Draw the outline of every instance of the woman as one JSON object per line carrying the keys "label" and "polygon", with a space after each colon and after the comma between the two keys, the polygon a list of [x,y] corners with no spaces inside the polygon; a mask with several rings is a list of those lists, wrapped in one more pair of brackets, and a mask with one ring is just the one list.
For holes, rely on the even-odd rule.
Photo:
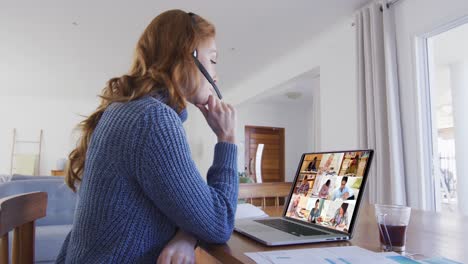
{"label": "woman", "polygon": [[348,205],[347,203],[343,203],[340,208],[337,209],[334,216],[330,221],[333,225],[334,228],[339,229],[345,229],[348,224],[348,216],[347,211]]}
{"label": "woman", "polygon": [[[82,135],[77,147],[69,155],[70,162],[65,182],[75,191],[79,182],[79,196],[73,227],[66,239],[57,260],[58,263],[179,263],[194,263],[194,248],[197,239],[212,243],[225,243],[232,233],[236,207],[238,187],[235,136],[234,132],[236,115],[232,106],[221,101],[213,96],[211,86],[196,66],[193,56],[196,49],[199,60],[216,82],[216,50],[214,26],[199,16],[179,10],[171,10],[158,15],[147,27],[137,43],[133,63],[128,74],[110,80],[102,92],[100,105],[94,113],[81,123]],[[208,172],[206,185],[192,158],[182,124],[187,119],[186,102],[196,105],[203,114],[218,139],[213,164]]]}
{"label": "woman", "polygon": [[329,194],[329,190],[331,182],[330,179],[328,179],[325,184],[323,184],[320,190],[318,195],[320,199],[321,198],[327,198]]}
{"label": "woman", "polygon": [[334,157],[334,156],[333,152],[332,154],[329,154],[329,156],[324,166],[324,170],[328,170],[330,166],[333,161]]}
{"label": "woman", "polygon": [[358,163],[358,159],[360,159],[357,157],[353,159],[352,160],[349,165],[345,172],[345,175],[353,175],[355,176],[357,172]]}
{"label": "woman", "polygon": [[304,177],[301,184],[298,188],[297,190],[297,194],[304,194],[302,195],[306,196],[308,192],[310,187],[309,183],[307,179],[307,176],[302,176]]}
{"label": "woman", "polygon": [[317,157],[314,157],[313,161],[309,162],[307,169],[309,171],[316,171],[317,169],[316,167],[317,163],[316,165],[317,161]]}
{"label": "woman", "polygon": [[292,201],[289,206],[288,210],[290,218],[291,217],[297,217],[299,216],[299,212],[300,208],[298,207],[299,205],[300,200],[300,196],[298,195],[293,194],[291,201],[292,199]]}
{"label": "woman", "polygon": [[308,221],[312,223],[316,223],[317,220],[320,216],[319,204],[320,200],[318,198],[315,203],[315,207],[312,209],[308,218]]}

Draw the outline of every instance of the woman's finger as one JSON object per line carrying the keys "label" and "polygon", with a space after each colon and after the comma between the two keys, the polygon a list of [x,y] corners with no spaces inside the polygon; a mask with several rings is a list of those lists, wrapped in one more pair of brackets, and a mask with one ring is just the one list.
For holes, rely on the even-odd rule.
{"label": "woman's finger", "polygon": [[225,103],[226,111],[231,112],[231,109],[229,104],[227,103]]}
{"label": "woman's finger", "polygon": [[214,98],[215,106],[214,104],[214,109],[215,111],[219,111],[221,109],[222,105],[223,102],[218,98],[216,97],[212,97]]}
{"label": "woman's finger", "polygon": [[181,263],[186,264],[193,264],[195,263],[194,256],[191,257],[185,256],[183,262]]}
{"label": "woman's finger", "polygon": [[175,254],[172,258],[170,264],[181,264],[185,263],[184,258],[185,260],[185,256],[182,254]]}
{"label": "woman's finger", "polygon": [[187,257],[188,256],[185,256],[180,263],[183,264],[192,264],[191,258]]}
{"label": "woman's finger", "polygon": [[162,254],[160,254],[157,260],[157,264],[170,264],[170,261],[169,263],[165,252],[162,252]]}
{"label": "woman's finger", "polygon": [[207,108],[203,105],[200,105],[198,104],[196,105],[199,110],[201,111],[205,118],[207,118],[208,114],[208,109],[205,109]]}
{"label": "woman's finger", "polygon": [[215,103],[215,98],[211,95],[209,95],[208,100],[208,111],[212,111],[215,106],[216,102]]}

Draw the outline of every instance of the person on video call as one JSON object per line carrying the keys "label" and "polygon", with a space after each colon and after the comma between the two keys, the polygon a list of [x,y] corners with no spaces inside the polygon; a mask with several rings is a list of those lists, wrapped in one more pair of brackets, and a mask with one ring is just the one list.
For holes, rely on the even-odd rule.
{"label": "person on video call", "polygon": [[309,171],[315,171],[317,170],[316,166],[317,166],[316,162],[317,164],[317,157],[314,157],[313,161],[309,162],[307,169]]}
{"label": "person on video call", "polygon": [[358,153],[354,159],[352,159],[352,160],[345,172],[345,175],[352,174],[350,175],[355,175],[357,174],[357,170],[359,162],[359,155]]}
{"label": "person on video call", "polygon": [[329,170],[334,158],[334,154],[333,153],[329,155],[324,165],[319,167],[319,174],[325,173],[329,172],[327,171]]}
{"label": "person on video call", "polygon": [[303,217],[303,216],[300,212],[299,201],[300,203],[300,196],[298,195],[293,195],[292,200],[291,198],[292,202],[290,204],[289,209],[288,207],[289,216],[294,217]]}
{"label": "person on video call", "polygon": [[347,203],[343,203],[336,211],[334,217],[329,221],[331,222],[333,227],[339,229],[344,229],[348,224],[348,216],[347,211],[348,205]]}
{"label": "person on video call", "polygon": [[341,185],[333,191],[332,197],[331,200],[333,200],[333,201],[338,199],[345,200],[353,200],[355,199],[353,190],[347,186],[348,177],[344,176],[341,181]]}
{"label": "person on video call", "polygon": [[[74,150],[70,153],[68,171],[65,180],[68,186],[79,193],[79,197],[71,230],[64,242],[55,263],[195,263],[195,248],[198,239],[210,243],[224,243],[229,240],[233,230],[238,195],[237,148],[235,143],[236,111],[231,105],[222,101],[215,96],[213,87],[201,72],[198,60],[216,83],[217,79],[216,69],[217,57],[214,25],[200,16],[180,10],[171,10],[162,13],[153,19],[142,33],[136,45],[132,65],[127,73],[109,80],[100,97],[100,104],[95,111],[80,124],[82,136]],[[208,170],[206,183],[192,157],[183,123],[187,118],[187,107],[189,103],[197,107],[217,138],[212,166]]]}
{"label": "person on video call", "polygon": [[312,209],[308,218],[308,221],[312,223],[316,223],[317,220],[320,215],[319,205],[320,201],[320,199],[317,199],[315,203],[315,205],[313,209]]}
{"label": "person on video call", "polygon": [[299,194],[307,195],[308,192],[310,187],[309,184],[309,182],[307,180],[307,176],[304,176],[303,180],[297,191],[298,195]]}
{"label": "person on video call", "polygon": [[325,184],[323,184],[319,192],[318,197],[321,198],[327,198],[327,197],[329,194],[329,190],[331,182],[331,181],[332,180],[328,179]]}

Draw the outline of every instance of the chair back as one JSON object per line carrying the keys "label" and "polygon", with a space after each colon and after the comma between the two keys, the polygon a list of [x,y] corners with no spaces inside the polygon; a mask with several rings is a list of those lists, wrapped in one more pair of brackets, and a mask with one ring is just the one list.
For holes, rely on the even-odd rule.
{"label": "chair back", "polygon": [[71,225],[73,222],[77,198],[76,194],[72,192],[64,182],[63,178],[60,177],[46,176],[53,179],[44,180],[40,179],[34,180],[16,180],[6,183],[0,184],[0,198],[20,194],[34,192],[47,192],[48,196],[48,203],[46,217],[36,221],[36,226],[63,225]]}
{"label": "chair back", "polygon": [[8,233],[14,229],[13,237],[12,258],[12,264],[20,264],[33,263],[34,259],[35,221],[46,216],[47,202],[47,192],[30,192],[32,193],[17,194],[0,199],[0,235],[1,239],[0,254],[0,264],[9,264],[9,248]]}
{"label": "chair back", "polygon": [[253,183],[239,184],[239,192],[238,199],[246,199],[248,203],[250,198],[250,203],[253,203],[253,199],[257,198],[261,198],[262,200],[261,206],[264,207],[266,206],[266,198],[275,198],[275,206],[279,207],[279,198],[288,196],[291,189],[292,183],[290,182],[270,182],[266,183]]}

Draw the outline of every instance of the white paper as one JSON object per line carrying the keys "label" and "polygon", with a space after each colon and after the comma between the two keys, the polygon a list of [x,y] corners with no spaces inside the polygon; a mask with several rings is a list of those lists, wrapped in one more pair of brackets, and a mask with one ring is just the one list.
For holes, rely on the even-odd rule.
{"label": "white paper", "polygon": [[285,250],[257,252],[244,253],[258,264],[288,264],[292,263],[297,264],[307,263],[328,264],[365,264],[370,263],[393,264],[397,264],[393,260],[386,258],[386,255],[382,255],[356,246],[348,246],[344,247],[338,247],[316,248],[307,249]]}
{"label": "white paper", "polygon": [[236,212],[235,219],[254,218],[259,218],[268,217],[268,216],[264,211],[257,207],[251,204],[247,203],[243,204],[239,204],[238,203]]}

